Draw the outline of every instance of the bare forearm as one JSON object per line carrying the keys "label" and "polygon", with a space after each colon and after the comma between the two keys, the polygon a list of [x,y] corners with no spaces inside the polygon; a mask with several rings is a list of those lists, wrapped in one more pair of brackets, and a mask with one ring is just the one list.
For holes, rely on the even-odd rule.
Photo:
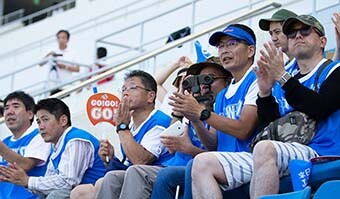
{"label": "bare forearm", "polygon": [[235,119],[232,119],[220,116],[214,113],[212,113],[210,118],[206,121],[210,126],[222,132],[224,132],[237,138],[243,140],[248,139],[249,137],[254,131],[256,127],[257,123],[256,107],[254,107],[254,110],[252,110],[253,113],[247,115],[251,115],[251,117],[242,118],[242,112],[239,120]]}
{"label": "bare forearm", "polygon": [[67,70],[73,72],[79,72],[80,68],[79,70],[79,66],[68,65],[59,63],[57,64],[59,68]]}
{"label": "bare forearm", "polygon": [[194,157],[198,154],[206,151],[193,145],[191,145],[190,149],[185,153],[188,154],[192,156],[193,157]]}
{"label": "bare forearm", "polygon": [[192,122],[194,128],[199,138],[203,144],[205,146],[209,149],[207,150],[212,150],[212,151],[217,149],[217,138],[216,134],[211,132],[206,128],[205,127],[201,121],[195,121],[197,122]]}
{"label": "bare forearm", "polygon": [[169,66],[165,67],[165,69],[160,72],[156,77],[156,82],[160,85],[162,85],[166,80],[179,66],[177,62],[173,64],[172,64]]}
{"label": "bare forearm", "polygon": [[125,153],[130,162],[134,164],[150,164],[155,160],[155,156],[150,152],[146,150],[143,146],[137,143],[134,139],[132,135],[129,131],[123,131],[119,132],[119,138]]}
{"label": "bare forearm", "polygon": [[0,156],[2,156],[7,162],[12,163],[16,162],[15,163],[26,171],[26,172],[33,168],[38,162],[38,160],[37,159],[29,158],[24,157],[17,153],[13,151],[9,148],[1,141],[0,142]]}

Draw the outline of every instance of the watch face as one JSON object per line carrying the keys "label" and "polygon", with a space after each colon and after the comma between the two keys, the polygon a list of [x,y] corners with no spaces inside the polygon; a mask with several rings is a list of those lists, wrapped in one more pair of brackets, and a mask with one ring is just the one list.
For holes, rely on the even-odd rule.
{"label": "watch face", "polygon": [[125,123],[121,123],[119,126],[120,129],[126,129],[127,127],[127,125]]}
{"label": "watch face", "polygon": [[200,116],[200,120],[205,121],[203,120],[207,120],[210,116],[211,112],[208,110],[206,109],[202,111]]}

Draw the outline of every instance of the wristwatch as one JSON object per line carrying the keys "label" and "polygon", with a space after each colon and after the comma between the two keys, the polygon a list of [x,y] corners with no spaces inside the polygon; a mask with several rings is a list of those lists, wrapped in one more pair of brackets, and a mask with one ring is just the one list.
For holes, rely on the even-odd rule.
{"label": "wristwatch", "polygon": [[278,81],[281,86],[283,86],[292,76],[287,72],[285,72]]}
{"label": "wristwatch", "polygon": [[211,111],[207,110],[209,109],[205,109],[201,111],[200,116],[200,120],[203,121],[207,120],[211,115]]}
{"label": "wristwatch", "polygon": [[119,131],[129,130],[129,129],[128,125],[122,122],[123,123],[118,124],[117,128],[116,129],[117,134]]}

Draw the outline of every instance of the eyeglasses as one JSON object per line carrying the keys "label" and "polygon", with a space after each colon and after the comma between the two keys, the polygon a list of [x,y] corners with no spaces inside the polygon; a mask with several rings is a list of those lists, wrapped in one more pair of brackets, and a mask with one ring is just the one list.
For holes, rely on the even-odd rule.
{"label": "eyeglasses", "polygon": [[136,90],[137,88],[147,91],[151,91],[153,90],[149,89],[139,86],[135,85],[135,86],[126,87],[122,87],[120,91],[122,93],[126,91],[129,92],[127,91]]}
{"label": "eyeglasses", "polygon": [[307,26],[299,29],[295,29],[294,31],[294,29],[287,33],[287,38],[292,39],[294,39],[296,36],[299,31],[300,33],[303,37],[305,37],[311,34],[312,30],[314,29],[316,33],[320,36],[322,36],[322,34],[316,29],[310,26]]}
{"label": "eyeglasses", "polygon": [[219,50],[220,50],[224,48],[230,49],[234,49],[240,41],[235,39],[231,39],[231,40],[220,42],[216,44],[216,48]]}

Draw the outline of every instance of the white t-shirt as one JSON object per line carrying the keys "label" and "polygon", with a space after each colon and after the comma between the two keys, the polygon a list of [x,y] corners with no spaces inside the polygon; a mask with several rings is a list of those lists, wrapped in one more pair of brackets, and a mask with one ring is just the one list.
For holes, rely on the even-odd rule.
{"label": "white t-shirt", "polygon": [[[257,80],[255,80],[251,85],[246,95],[244,105],[255,105],[256,107],[256,101],[259,90],[257,83]],[[236,83],[232,84],[229,85],[229,88],[225,95],[227,99],[233,96],[234,96],[239,87],[245,79],[247,77],[248,73],[252,71],[253,70],[253,66],[251,66],[247,71],[245,75],[243,76],[241,80]]]}
{"label": "white t-shirt", "polygon": [[[49,87],[52,87],[64,82],[72,78],[72,72],[64,68],[62,69],[58,67],[54,67],[54,65],[53,63],[49,63],[50,67],[49,74]],[[53,51],[54,52],[57,54],[61,55],[63,56],[57,56],[56,59],[58,59],[72,62],[76,62],[76,58],[75,53],[74,53],[68,48],[61,50],[58,48],[50,51],[49,52]],[[69,64],[64,64],[67,65]]]}
{"label": "white t-shirt", "polygon": [[[35,136],[27,146],[25,152],[24,157],[29,158],[33,158],[41,160],[41,162],[37,165],[39,166],[44,164],[47,160],[51,152],[51,144],[44,141],[40,134],[39,134]],[[25,133],[20,137],[22,137],[32,132],[35,128],[31,126],[31,127],[27,129]],[[12,137],[11,136],[11,140],[13,141],[17,140]]]}
{"label": "white t-shirt", "polygon": [[[160,138],[159,136],[161,132],[165,130],[165,128],[161,126],[157,125],[156,125],[145,134],[142,139],[140,144],[147,150],[151,153],[157,158],[159,158],[159,157],[167,152],[167,150],[163,144],[161,143]],[[148,121],[153,114],[158,110],[154,109],[149,115],[147,119],[136,129],[132,128],[134,127],[133,121],[131,122],[130,127],[132,135],[135,136],[140,130],[146,121]],[[123,163],[127,165],[129,163],[126,161]]]}

